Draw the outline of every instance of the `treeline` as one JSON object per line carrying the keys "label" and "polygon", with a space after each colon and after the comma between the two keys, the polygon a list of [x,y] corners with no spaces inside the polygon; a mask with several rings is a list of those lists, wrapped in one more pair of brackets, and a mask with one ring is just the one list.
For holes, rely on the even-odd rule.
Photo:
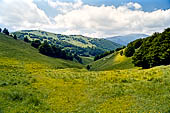
{"label": "treeline", "polygon": [[66,60],[70,60],[73,61],[74,59],[78,61],[80,63],[82,63],[82,60],[78,55],[70,53],[71,52],[66,52],[66,51],[61,49],[61,48],[54,45],[50,45],[47,41],[43,41],[45,42],[43,43],[42,44],[40,40],[30,41],[29,40],[26,36],[24,39],[24,41],[28,43],[30,42],[33,47],[38,49],[40,53],[45,55],[48,56],[56,58],[61,58]]}
{"label": "treeline", "polygon": [[0,27],[0,33],[4,33],[3,34],[13,37],[16,41],[17,40],[17,36],[15,35],[10,35],[10,34],[7,28],[4,28],[3,31]]}
{"label": "treeline", "polygon": [[132,58],[135,65],[135,66],[139,66],[145,68],[150,68],[155,66],[164,65],[169,65],[170,63],[170,28],[168,28],[163,31],[165,32],[159,33],[155,33],[151,36],[145,39],[143,39],[143,42],[141,46],[138,51],[136,51]]}
{"label": "treeline", "polygon": [[168,28],[163,31],[165,32],[159,33],[154,33],[153,35],[143,39],[138,39],[128,44],[123,54],[128,57],[132,57],[132,61],[136,67],[137,66],[147,69],[145,68],[150,68],[156,66],[165,65],[169,65],[170,63],[170,28]]}

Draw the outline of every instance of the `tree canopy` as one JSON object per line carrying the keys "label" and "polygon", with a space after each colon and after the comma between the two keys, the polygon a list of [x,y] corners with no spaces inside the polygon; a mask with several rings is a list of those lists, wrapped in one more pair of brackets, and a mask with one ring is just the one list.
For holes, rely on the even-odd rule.
{"label": "tree canopy", "polygon": [[169,65],[170,63],[170,28],[168,28],[162,33],[155,33],[151,36],[147,38],[143,39],[143,42],[139,49],[137,50],[132,58],[135,65],[135,66],[139,66],[145,68],[150,68],[155,66],[164,65]]}
{"label": "tree canopy", "polygon": [[3,33],[7,35],[9,35],[9,33],[8,29],[4,28]]}

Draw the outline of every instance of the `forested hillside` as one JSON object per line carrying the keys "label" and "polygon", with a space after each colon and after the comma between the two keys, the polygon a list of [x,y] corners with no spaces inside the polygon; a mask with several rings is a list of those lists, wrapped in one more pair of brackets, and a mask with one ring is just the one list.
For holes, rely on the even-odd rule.
{"label": "forested hillside", "polygon": [[49,44],[57,46],[63,49],[67,52],[68,52],[82,56],[94,56],[106,52],[104,51],[113,50],[117,48],[121,47],[121,45],[105,39],[100,39],[87,37],[79,35],[68,35],[56,34],[43,31],[35,30],[24,30],[20,31],[11,33],[19,38],[24,40],[26,38],[31,41],[39,40],[43,43],[45,41],[47,41]]}

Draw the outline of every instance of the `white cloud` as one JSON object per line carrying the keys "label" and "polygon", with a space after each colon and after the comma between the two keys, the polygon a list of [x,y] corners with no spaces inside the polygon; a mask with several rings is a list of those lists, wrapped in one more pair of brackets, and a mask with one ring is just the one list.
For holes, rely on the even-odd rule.
{"label": "white cloud", "polygon": [[43,11],[38,8],[37,7],[33,2],[32,0],[4,0],[0,1],[0,24],[5,24],[5,26],[10,27],[12,27],[14,29],[27,29],[32,28],[36,29],[37,27],[42,25],[43,24],[50,24],[50,20],[49,19]]}
{"label": "white cloud", "polygon": [[49,0],[48,1],[48,3],[51,7],[56,8],[58,8],[56,9],[63,13],[66,13],[72,10],[80,8],[83,4],[84,3],[80,0],[75,0],[75,2],[62,2],[58,1],[58,0],[54,2],[55,1]]}
{"label": "white cloud", "polygon": [[170,27],[170,10],[156,10],[152,12],[144,12],[141,5],[137,3],[133,3],[131,2],[123,6],[116,7],[114,6],[92,6],[83,4],[81,0],[77,0],[74,2],[62,2],[58,0],[56,1],[48,0],[48,4],[53,8],[61,12],[53,18],[49,18],[44,12],[44,11],[40,9],[34,4],[32,0],[4,0],[0,2],[0,24],[5,24],[5,25],[17,30],[20,29],[37,29],[41,26],[41,29],[58,33],[71,34],[79,34],[94,37],[105,37],[117,35],[123,35],[133,33],[143,33],[150,34],[154,32],[159,32],[168,27]]}
{"label": "white cloud", "polygon": [[140,9],[143,7],[141,5],[137,3],[129,2],[127,5],[127,7],[131,8]]}
{"label": "white cloud", "polygon": [[[104,6],[104,5],[99,7],[86,5],[83,5],[80,7],[64,14],[58,15],[55,17],[56,25],[57,26],[62,29],[62,28],[66,28],[66,30],[71,31],[69,30],[76,31],[75,33],[77,33],[77,31],[81,31],[79,33],[90,36],[100,37],[104,37],[116,35],[123,35],[133,33],[143,33],[150,34],[156,31],[160,31],[167,27],[170,27],[170,9],[168,10],[159,10],[151,12],[145,12],[141,10],[138,10],[142,8],[138,3],[133,3],[131,2],[126,5],[118,7],[117,8],[113,6]],[[135,9],[130,9],[133,7]],[[71,32],[72,34],[75,32]]]}

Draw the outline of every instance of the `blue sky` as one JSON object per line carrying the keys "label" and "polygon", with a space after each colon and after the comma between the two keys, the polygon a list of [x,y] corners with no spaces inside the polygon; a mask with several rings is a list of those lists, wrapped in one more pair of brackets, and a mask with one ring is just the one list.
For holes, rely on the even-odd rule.
{"label": "blue sky", "polygon": [[[83,0],[81,1],[85,4],[96,6],[99,6],[104,5],[109,6],[113,5],[117,7],[119,7],[120,6],[128,3],[131,2],[139,3],[142,7],[142,10],[146,12],[149,12],[160,9],[165,10],[170,8],[170,0]],[[56,10],[47,5],[47,1],[45,0],[34,0],[35,4],[36,3],[38,7],[42,9],[50,16],[55,16],[56,14]],[[62,2],[75,2],[75,0],[59,0]],[[57,0],[53,0],[54,2]]]}
{"label": "blue sky", "polygon": [[83,35],[93,37],[107,37],[121,35],[131,34],[138,33],[151,34],[155,32],[162,32],[165,28],[170,27],[170,0],[0,0],[0,27],[2,28],[7,27],[10,31],[14,31],[26,29],[36,29],[45,30],[51,32],[70,35],[72,34]]}
{"label": "blue sky", "polygon": [[[117,6],[131,2],[136,2],[142,5],[142,6],[145,12],[146,11],[152,11],[156,9],[169,9],[170,7],[170,0],[83,0],[84,3],[92,5],[103,5],[101,4],[109,5],[113,5]],[[66,0],[68,1],[70,0]]]}

